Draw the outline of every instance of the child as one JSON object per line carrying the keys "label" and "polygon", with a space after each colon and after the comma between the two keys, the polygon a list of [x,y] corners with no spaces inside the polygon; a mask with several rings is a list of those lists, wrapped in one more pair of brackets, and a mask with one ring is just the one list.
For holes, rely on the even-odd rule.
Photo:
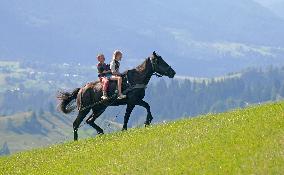
{"label": "child", "polygon": [[107,100],[108,99],[107,92],[109,82],[109,78],[110,79],[112,75],[108,65],[103,62],[105,62],[105,58],[103,54],[99,54],[97,57],[97,58],[99,62],[97,66],[98,72],[98,76],[101,82],[102,82],[103,90],[102,88],[103,92],[103,96],[101,97],[103,100]]}
{"label": "child", "polygon": [[121,61],[122,57],[122,52],[118,50],[117,50],[113,53],[113,57],[112,60],[110,64],[110,67],[112,75],[110,79],[113,80],[117,80],[118,90],[118,99],[122,99],[126,98],[126,95],[123,95],[121,91],[122,78],[121,78],[119,70],[120,65],[119,61]]}

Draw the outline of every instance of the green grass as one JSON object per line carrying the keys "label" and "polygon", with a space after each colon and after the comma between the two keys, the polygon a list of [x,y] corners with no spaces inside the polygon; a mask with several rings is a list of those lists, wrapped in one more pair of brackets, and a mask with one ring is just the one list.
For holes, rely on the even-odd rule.
{"label": "green grass", "polygon": [[4,157],[0,159],[0,174],[284,174],[284,102],[280,103],[270,104],[252,107],[242,110],[237,110],[220,114],[212,114],[192,119],[186,119],[162,125],[158,125],[148,128],[133,129],[126,132],[119,132],[77,142],[69,142],[65,144],[55,145],[48,148],[40,149],[16,154],[8,157]]}

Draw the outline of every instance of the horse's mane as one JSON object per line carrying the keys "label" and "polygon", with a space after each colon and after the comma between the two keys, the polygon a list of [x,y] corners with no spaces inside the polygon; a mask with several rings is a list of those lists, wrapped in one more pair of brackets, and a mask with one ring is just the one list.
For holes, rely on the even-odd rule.
{"label": "horse's mane", "polygon": [[147,62],[148,58],[146,58],[142,63],[135,68],[129,69],[122,73],[122,75],[126,75],[129,71],[134,72],[132,71],[139,73],[143,73],[141,72],[145,71],[147,64]]}
{"label": "horse's mane", "polygon": [[147,57],[142,63],[135,68],[131,69],[128,70],[123,73],[123,77],[124,75],[128,75],[127,76],[131,82],[132,83],[138,83],[143,84],[148,82],[144,82],[145,78],[148,76],[147,73],[147,64],[149,60]]}
{"label": "horse's mane", "polygon": [[145,70],[146,68],[147,63],[147,59],[145,59],[142,64],[138,65],[135,69],[137,72],[141,72]]}

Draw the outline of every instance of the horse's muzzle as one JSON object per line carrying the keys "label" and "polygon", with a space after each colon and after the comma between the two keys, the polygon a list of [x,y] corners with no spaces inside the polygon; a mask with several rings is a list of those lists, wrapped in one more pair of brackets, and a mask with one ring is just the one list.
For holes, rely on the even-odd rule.
{"label": "horse's muzzle", "polygon": [[171,78],[175,78],[173,77],[177,74],[176,73],[173,69],[170,69],[168,77]]}

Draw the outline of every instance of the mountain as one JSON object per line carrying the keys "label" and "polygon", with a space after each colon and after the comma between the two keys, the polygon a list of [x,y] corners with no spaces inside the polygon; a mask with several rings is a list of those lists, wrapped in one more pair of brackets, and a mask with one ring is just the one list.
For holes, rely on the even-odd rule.
{"label": "mountain", "polygon": [[277,15],[283,18],[284,20],[284,1],[282,0],[254,0],[259,3],[265,7],[269,8],[272,11]]}
{"label": "mountain", "polygon": [[269,10],[252,0],[229,1],[223,0],[218,1],[208,0],[183,0],[175,2],[168,0],[142,1],[134,0],[110,1],[90,0],[80,1],[76,0],[48,1],[40,1],[36,2],[31,0],[22,1],[18,0],[5,0],[0,2],[0,19],[3,25],[0,29],[0,59],[34,60],[50,62],[71,62],[94,63],[96,54],[103,51],[109,59],[113,50],[120,49],[125,53],[124,68],[134,66],[139,63],[141,59],[147,57],[154,50],[158,51],[171,65],[176,68],[179,75],[204,76],[215,76],[242,69],[249,66],[284,65],[283,57],[284,53],[284,21]]}
{"label": "mountain", "polygon": [[283,174],[284,163],[283,160],[283,129],[284,125],[283,116],[284,102],[279,103],[254,106],[247,109],[237,110],[220,114],[211,114],[192,119],[186,119],[145,128],[140,128],[132,129],[126,132],[121,132],[105,135],[91,139],[82,139],[76,142],[68,142],[26,152],[16,154],[11,156],[0,158],[0,174],[48,174],[150,174],[217,174],[221,175],[234,174]]}

